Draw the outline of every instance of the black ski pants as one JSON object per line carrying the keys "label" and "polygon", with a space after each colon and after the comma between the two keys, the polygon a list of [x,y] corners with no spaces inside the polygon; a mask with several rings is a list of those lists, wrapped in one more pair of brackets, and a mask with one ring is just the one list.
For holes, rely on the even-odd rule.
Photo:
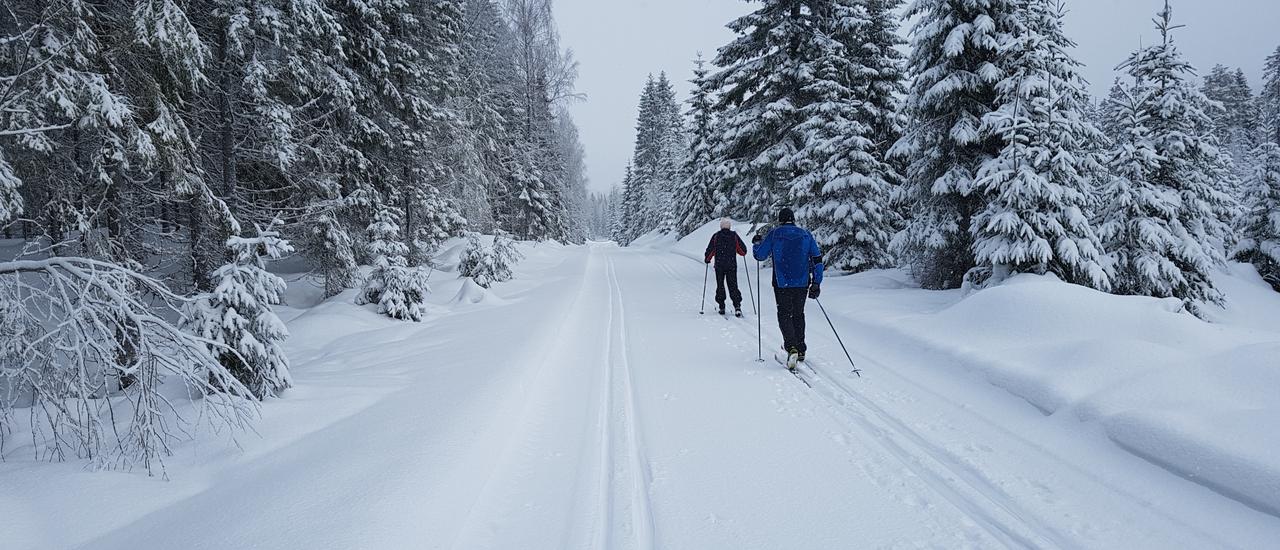
{"label": "black ski pants", "polygon": [[808,350],[805,342],[805,321],[804,310],[808,292],[808,288],[780,288],[775,285],[774,289],[777,306],[779,327],[784,341],[784,351],[795,349],[802,354]]}
{"label": "black ski pants", "polygon": [[726,289],[734,307],[740,308],[742,301],[742,295],[737,282],[737,270],[736,265],[732,268],[715,267],[717,285],[715,297],[715,301],[721,308],[725,308]]}

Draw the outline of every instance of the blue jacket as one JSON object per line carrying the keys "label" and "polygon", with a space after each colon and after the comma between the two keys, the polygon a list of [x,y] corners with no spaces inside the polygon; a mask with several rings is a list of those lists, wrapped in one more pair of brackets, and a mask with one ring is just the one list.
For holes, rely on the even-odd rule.
{"label": "blue jacket", "polygon": [[791,223],[786,223],[775,228],[759,243],[754,245],[753,250],[754,257],[758,260],[764,260],[769,257],[773,258],[775,285],[780,288],[805,288],[812,284],[822,284],[824,269],[821,252],[814,238],[810,232]]}

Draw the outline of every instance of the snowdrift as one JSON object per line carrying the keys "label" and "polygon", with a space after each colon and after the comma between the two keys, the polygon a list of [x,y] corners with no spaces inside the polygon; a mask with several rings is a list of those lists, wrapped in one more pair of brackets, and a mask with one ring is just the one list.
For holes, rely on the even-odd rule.
{"label": "snowdrift", "polygon": [[450,303],[456,305],[463,305],[500,304],[504,301],[495,296],[488,290],[482,287],[470,278],[463,278],[461,285],[456,294]]}
{"label": "snowdrift", "polygon": [[[704,224],[695,230],[689,235],[677,240],[672,233],[660,231],[653,231],[638,238],[630,244],[628,248],[643,248],[668,251],[674,254],[686,257],[699,263],[703,263],[704,253],[712,235],[719,231],[719,220],[713,220]],[[752,235],[754,230],[760,226],[756,224],[734,222],[732,228],[750,249]],[[751,261],[750,252],[744,261]]]}

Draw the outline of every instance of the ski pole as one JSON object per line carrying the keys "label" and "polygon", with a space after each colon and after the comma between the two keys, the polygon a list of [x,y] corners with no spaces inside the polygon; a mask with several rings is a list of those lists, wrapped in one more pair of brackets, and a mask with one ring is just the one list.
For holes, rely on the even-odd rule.
{"label": "ski pole", "polygon": [[744,259],[744,270],[746,274],[748,291],[751,298],[753,309],[758,317],[759,314],[759,309],[752,286],[749,266]]}
{"label": "ski pole", "polygon": [[[764,363],[764,348],[762,330],[760,327],[760,311],[763,307],[764,295],[762,294],[759,302],[755,302],[755,361]],[[755,258],[755,294],[759,294],[763,292],[760,288],[760,259],[755,257],[755,252],[751,252],[751,257]],[[750,266],[747,270],[750,271]]]}
{"label": "ski pole", "polygon": [[707,280],[709,273],[709,262],[704,267],[704,285],[702,293],[702,308],[700,311],[700,315],[705,314]]}
{"label": "ski pole", "polygon": [[860,371],[856,366],[835,327],[826,311],[819,300],[815,298],[815,302],[817,302],[822,312],[833,332],[844,353],[850,362],[853,372],[860,377],[861,375]]}

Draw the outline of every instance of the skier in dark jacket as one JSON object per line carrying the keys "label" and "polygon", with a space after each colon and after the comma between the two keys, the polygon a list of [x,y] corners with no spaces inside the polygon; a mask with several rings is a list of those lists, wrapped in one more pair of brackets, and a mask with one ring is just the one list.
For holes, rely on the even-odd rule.
{"label": "skier in dark jacket", "polygon": [[778,216],[779,225],[762,237],[758,233],[753,239],[753,255],[758,260],[773,259],[773,284],[777,305],[779,326],[784,339],[783,350],[788,354],[787,366],[794,369],[797,361],[803,361],[806,352],[804,307],[806,297],[813,299],[819,298],[824,268],[821,252],[812,234],[808,231],[795,225],[793,210],[783,207]]}
{"label": "skier in dark jacket", "polygon": [[725,314],[726,285],[737,316],[742,317],[741,305],[742,297],[737,281],[737,256],[745,256],[747,251],[745,245],[736,232],[731,229],[731,222],[727,218],[720,221],[721,230],[713,235],[706,249],[705,256],[705,263],[710,264],[714,258],[717,287],[715,297],[719,313]]}

